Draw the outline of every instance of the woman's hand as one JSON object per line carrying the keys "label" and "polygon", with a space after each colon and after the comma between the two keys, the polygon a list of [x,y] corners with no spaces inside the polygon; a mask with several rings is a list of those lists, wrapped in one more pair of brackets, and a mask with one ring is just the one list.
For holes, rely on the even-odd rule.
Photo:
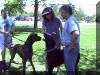
{"label": "woman's hand", "polygon": [[51,35],[55,35],[56,33],[57,32],[52,32]]}

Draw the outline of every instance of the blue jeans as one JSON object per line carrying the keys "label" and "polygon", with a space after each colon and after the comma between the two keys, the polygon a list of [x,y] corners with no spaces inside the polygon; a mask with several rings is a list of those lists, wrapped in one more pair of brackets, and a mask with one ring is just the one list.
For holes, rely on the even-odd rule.
{"label": "blue jeans", "polygon": [[65,66],[67,70],[67,75],[77,75],[77,67],[80,57],[80,49],[79,44],[75,44],[74,48],[69,52],[68,51],[69,46],[66,46],[64,49],[64,58]]}
{"label": "blue jeans", "polygon": [[6,35],[4,35],[4,40],[5,38],[4,43],[5,48],[9,48],[14,47],[12,36]]}

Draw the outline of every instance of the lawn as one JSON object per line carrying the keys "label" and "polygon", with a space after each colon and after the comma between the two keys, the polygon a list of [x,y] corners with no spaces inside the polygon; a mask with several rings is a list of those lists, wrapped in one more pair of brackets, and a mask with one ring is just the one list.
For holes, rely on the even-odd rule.
{"label": "lawn", "polygon": [[[92,25],[80,25],[81,30],[81,34],[80,39],[81,37],[80,42],[80,47],[81,51],[80,49],[81,54],[81,58],[79,64],[79,70],[82,71],[84,70],[95,71],[96,67],[96,26],[94,25],[90,26]],[[45,71],[45,61],[44,63],[45,59],[45,54],[44,49],[45,51],[45,44],[43,40],[42,40],[38,42],[36,42],[33,46],[34,53],[33,58],[33,60],[35,67],[37,71]],[[37,30],[39,31],[37,32],[38,31],[34,31],[31,29],[25,29],[27,30],[23,29],[16,29],[15,34],[16,35],[14,37],[18,38],[24,41],[26,40],[29,34],[33,32],[36,33],[43,38],[44,38],[43,35],[43,33],[42,35],[40,30],[42,29]],[[22,66],[22,61],[21,59],[17,54],[15,58],[19,63],[20,64],[16,64],[18,65],[12,63],[13,70],[14,69],[16,69]],[[10,54],[8,49],[7,48],[6,55],[6,59],[8,63],[10,59]],[[32,71],[32,67],[31,67],[29,62],[27,62],[27,68],[26,70],[28,71]],[[25,42],[22,42],[14,38],[14,44],[22,44]],[[61,71],[65,71],[66,70],[64,65],[63,65],[60,67]],[[22,26],[18,25],[16,26],[19,27],[23,27],[23,24]],[[41,23],[39,27],[41,28]],[[25,27],[28,25],[24,25]],[[21,69],[23,68],[19,69],[19,70],[23,70]],[[53,70],[56,71],[56,69]],[[1,61],[1,56],[0,59]]]}

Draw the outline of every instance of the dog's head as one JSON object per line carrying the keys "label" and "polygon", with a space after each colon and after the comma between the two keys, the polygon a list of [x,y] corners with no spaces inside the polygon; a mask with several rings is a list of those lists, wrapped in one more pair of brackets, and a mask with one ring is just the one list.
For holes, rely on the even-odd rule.
{"label": "dog's head", "polygon": [[53,37],[51,36],[53,35],[50,35],[44,34],[45,39],[44,40],[46,44],[46,46],[50,48],[50,47],[53,48],[54,47],[56,43]]}
{"label": "dog's head", "polygon": [[33,42],[42,40],[41,39],[41,37],[36,34],[32,33],[33,34],[30,34],[27,40]]}

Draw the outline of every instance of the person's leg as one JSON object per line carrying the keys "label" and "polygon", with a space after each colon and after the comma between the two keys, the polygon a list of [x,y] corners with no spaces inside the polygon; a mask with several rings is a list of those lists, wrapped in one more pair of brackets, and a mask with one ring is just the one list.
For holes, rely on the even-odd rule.
{"label": "person's leg", "polygon": [[2,50],[1,54],[2,56],[2,61],[5,61],[5,50]]}
{"label": "person's leg", "polygon": [[[8,49],[9,49],[10,53],[11,57],[14,51],[13,49],[14,45],[13,40],[11,36],[8,36],[5,42]],[[18,64],[18,62],[14,59],[11,61],[16,64]]]}
{"label": "person's leg", "polygon": [[78,75],[78,65],[80,58],[80,52],[77,57],[75,68],[75,74]]}
{"label": "person's leg", "polygon": [[67,46],[64,50],[64,54],[65,66],[67,71],[67,75],[75,75],[75,66],[74,68],[75,64],[74,66],[75,59],[75,56],[72,55],[71,52],[69,54],[67,50],[69,49],[68,48]]}
{"label": "person's leg", "polygon": [[2,57],[2,61],[3,63],[6,67],[7,68],[5,57],[6,53],[6,49],[4,48],[2,48],[2,52],[1,53]]}
{"label": "person's leg", "polygon": [[0,41],[0,50],[2,58],[2,61],[5,60],[5,52],[4,41],[3,42],[1,38]]}
{"label": "person's leg", "polygon": [[65,46],[64,53],[65,66],[67,70],[67,75],[75,75],[75,67],[77,58],[79,51],[78,47],[77,49],[78,46],[76,45],[74,49],[73,48],[71,52],[69,52],[67,51],[69,47],[70,46],[66,47]]}

